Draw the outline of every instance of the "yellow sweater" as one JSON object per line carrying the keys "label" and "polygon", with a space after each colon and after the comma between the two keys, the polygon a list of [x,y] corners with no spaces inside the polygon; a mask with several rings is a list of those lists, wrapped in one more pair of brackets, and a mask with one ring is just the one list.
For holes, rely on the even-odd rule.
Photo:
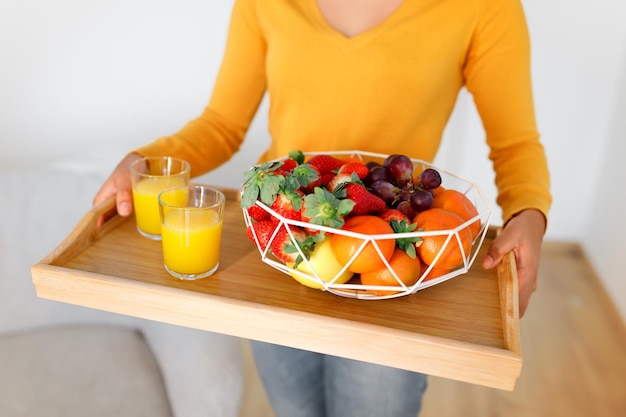
{"label": "yellow sweater", "polygon": [[402,153],[432,162],[440,143],[442,133],[452,111],[460,89],[465,86],[472,95],[484,125],[496,176],[498,199],[505,221],[523,209],[535,208],[547,215],[551,200],[547,163],[536,126],[530,78],[529,39],[523,10],[519,0],[407,0],[380,25],[358,36],[348,38],[328,26],[315,0],[235,0],[224,58],[209,104],[203,113],[172,136],[161,138],[137,151],[144,155],[171,155],[184,158],[191,163],[193,177],[208,171],[228,160],[238,149],[265,93],[269,93],[269,129],[272,143],[260,160],[283,157],[291,150],[322,151],[355,149],[388,154]]}

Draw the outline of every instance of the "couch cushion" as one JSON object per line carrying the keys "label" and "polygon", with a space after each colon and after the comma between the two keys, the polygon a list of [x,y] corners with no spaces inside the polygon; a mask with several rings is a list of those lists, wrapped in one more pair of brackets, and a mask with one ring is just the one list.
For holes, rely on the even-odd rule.
{"label": "couch cushion", "polygon": [[126,417],[172,417],[162,377],[152,353],[139,332],[134,329],[101,325],[68,325],[0,336],[0,415],[16,417],[85,417]]}

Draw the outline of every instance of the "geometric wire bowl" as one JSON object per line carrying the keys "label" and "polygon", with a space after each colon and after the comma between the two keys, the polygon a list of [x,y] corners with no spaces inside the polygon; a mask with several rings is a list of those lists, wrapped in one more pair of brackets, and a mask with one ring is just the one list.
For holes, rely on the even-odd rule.
{"label": "geometric wire bowl", "polygon": [[[469,271],[485,238],[491,218],[492,212],[490,205],[477,184],[470,180],[421,160],[413,159],[414,170],[420,169],[433,168],[439,172],[442,178],[442,185],[447,189],[453,189],[465,194],[477,209],[478,214],[454,229],[375,235],[362,234],[285,218],[260,201],[255,201],[257,205],[274,217],[279,223],[263,251],[253,228],[253,236],[263,262],[288,275],[295,273],[303,280],[308,280],[323,290],[340,296],[368,300],[376,300],[394,298],[413,294],[418,291],[438,284]],[[322,280],[301,251],[300,255],[309,266],[310,273],[292,269],[273,255],[270,249],[272,240],[276,237],[281,226],[286,228],[292,240],[291,227],[314,229],[330,234],[340,234],[364,240],[361,247],[336,275],[333,279],[327,282]],[[431,264],[420,272],[420,276],[415,284],[408,286],[398,279],[396,273],[382,254],[377,244],[378,241],[407,237],[425,237],[428,236],[445,236],[447,240]],[[360,281],[357,274],[349,281],[343,284],[336,281],[369,242],[373,245],[387,268],[397,281],[397,285],[385,286],[364,285]],[[437,261],[450,243],[455,240],[463,258],[462,264],[444,274],[431,279],[427,278],[431,272],[437,265]],[[336,151],[334,152],[304,152],[307,157],[322,154],[343,157],[357,158],[365,162],[374,161],[381,163],[388,155],[361,151]],[[480,222],[480,231],[473,239],[469,251],[465,253],[459,232],[475,222]],[[244,219],[247,227],[255,222],[243,208]],[[381,290],[395,292],[384,295],[373,295],[367,290]],[[286,157],[275,160],[280,161],[287,159]]]}

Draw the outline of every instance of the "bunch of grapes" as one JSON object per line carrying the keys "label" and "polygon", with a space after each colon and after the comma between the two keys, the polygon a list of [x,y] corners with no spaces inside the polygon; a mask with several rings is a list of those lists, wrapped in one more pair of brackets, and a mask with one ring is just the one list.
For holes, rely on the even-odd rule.
{"label": "bunch of grapes", "polygon": [[412,161],[407,155],[396,154],[387,156],[381,164],[374,162],[368,163],[369,173],[364,182],[371,192],[385,201],[388,207],[397,209],[411,219],[418,213],[431,208],[433,203],[433,190],[441,185],[441,174],[433,168],[427,168],[414,178],[414,166]]}

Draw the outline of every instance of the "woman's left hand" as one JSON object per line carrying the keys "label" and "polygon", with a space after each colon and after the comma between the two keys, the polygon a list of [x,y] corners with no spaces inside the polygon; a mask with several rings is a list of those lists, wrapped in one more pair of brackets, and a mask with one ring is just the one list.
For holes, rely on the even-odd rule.
{"label": "woman's left hand", "polygon": [[495,267],[507,253],[513,251],[515,256],[519,285],[519,313],[521,318],[527,309],[531,296],[537,287],[537,279],[542,240],[545,232],[546,222],[542,213],[532,208],[521,212],[510,220],[505,226],[498,237],[494,239],[483,261],[483,267],[489,269]]}

